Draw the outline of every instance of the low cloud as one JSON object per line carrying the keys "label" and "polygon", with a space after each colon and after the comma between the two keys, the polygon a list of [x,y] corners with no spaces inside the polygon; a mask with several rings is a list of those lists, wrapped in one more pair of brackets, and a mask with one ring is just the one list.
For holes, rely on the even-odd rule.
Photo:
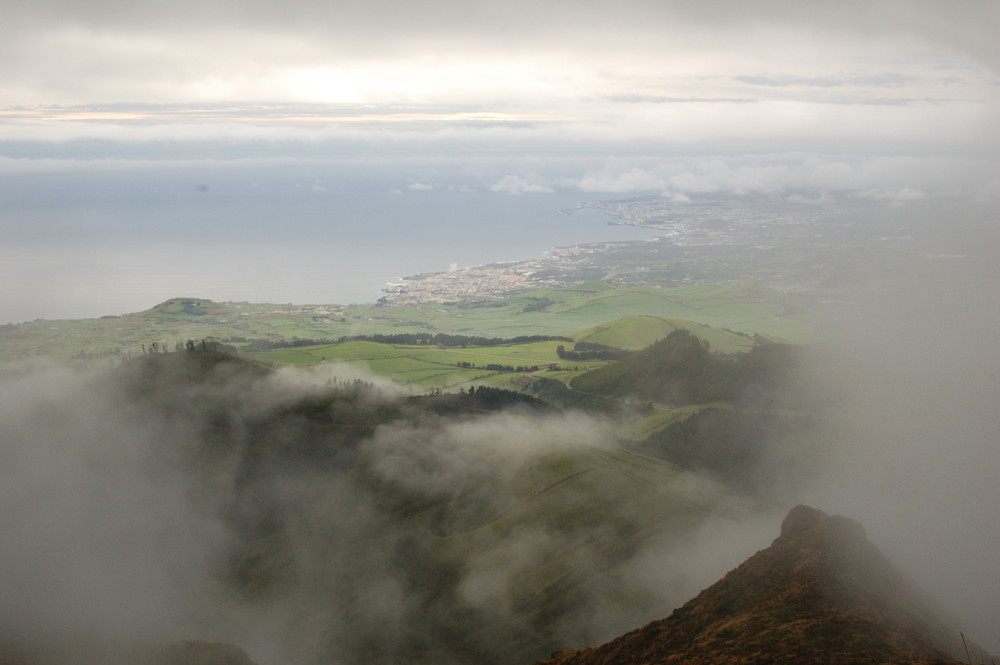
{"label": "low cloud", "polygon": [[536,193],[554,193],[554,189],[547,185],[535,183],[516,175],[506,175],[498,181],[489,186],[489,191],[497,193],[516,194],[514,195]]}
{"label": "low cloud", "polygon": [[913,77],[895,73],[884,73],[873,75],[840,77],[826,76],[756,76],[746,75],[734,77],[737,81],[759,86],[780,87],[796,86],[830,88],[848,86],[861,86],[865,87],[892,88],[899,87],[918,80]]}
{"label": "low cloud", "polygon": [[617,172],[607,169],[589,172],[582,177],[577,185],[580,190],[586,192],[617,193],[629,193],[645,191],[663,191],[668,185],[668,175],[661,170],[655,169],[649,170],[638,167],[634,167],[622,172]]}
{"label": "low cloud", "polygon": [[949,157],[916,157],[776,153],[751,156],[701,157],[686,159],[640,160],[638,165],[625,160],[610,160],[605,166],[587,171],[575,184],[585,192],[626,193],[658,191],[669,197],[720,192],[735,194],[783,194],[805,196],[804,192],[848,193],[881,200],[916,200],[925,196],[968,194],[985,191],[988,187],[989,160]]}
{"label": "low cloud", "polygon": [[[611,424],[579,415],[514,413],[444,418],[383,393],[374,395],[341,374],[339,401],[324,402],[331,389],[309,372],[258,373],[221,365],[203,375],[180,363],[139,362],[105,375],[80,374],[55,367],[6,366],[0,378],[1,499],[9,509],[0,518],[6,544],[0,555],[0,638],[42,639],[53,634],[141,640],[202,639],[237,643],[263,665],[357,660],[366,654],[388,662],[427,653],[444,662],[509,662],[511,640],[542,641],[562,648],[605,639],[630,620],[648,620],[685,599],[676,595],[696,565],[699,581],[721,573],[732,561],[676,561],[653,582],[641,581],[633,569],[682,543],[715,538],[748,510],[723,487],[680,472],[678,487],[698,487],[699,510],[731,515],[694,532],[695,516],[626,555],[608,556],[622,541],[604,512],[634,509],[604,504],[601,459],[612,450]],[[539,469],[583,464],[558,492],[548,492]],[[562,617],[556,624],[519,624],[533,607]],[[727,548],[733,562],[765,542]],[[387,414],[374,432],[364,431],[366,416]],[[541,591],[554,581],[552,566],[559,565],[559,593]],[[654,506],[674,500],[668,493],[648,505]],[[549,507],[528,520],[538,502]],[[339,426],[316,430],[328,420]]]}
{"label": "low cloud", "polygon": [[0,626],[23,633],[67,632],[107,638],[130,635],[142,639],[174,639],[189,621],[203,618],[189,601],[195,593],[210,599],[219,590],[214,577],[217,549],[228,540],[227,529],[217,515],[197,510],[176,468],[182,452],[171,442],[190,433],[169,426],[153,412],[117,409],[108,393],[90,377],[57,368],[47,368],[12,377],[7,367],[0,388],[4,446],[0,498],[7,509],[0,518],[6,544],[0,554],[1,586]]}
{"label": "low cloud", "polygon": [[904,187],[896,190],[889,190],[875,189],[866,191],[861,193],[863,197],[879,200],[889,201],[892,205],[901,205],[910,202],[924,200],[928,195],[925,191],[918,189],[908,187]]}
{"label": "low cloud", "polygon": [[824,439],[828,448],[822,475],[799,495],[804,502],[858,519],[884,553],[924,590],[956,614],[958,627],[987,647],[1000,631],[994,602],[1000,591],[1000,573],[993,555],[1000,543],[994,511],[1000,500],[996,471],[1000,466],[1000,422],[994,402],[1000,388],[995,370],[1000,360],[992,334],[1000,325],[1000,293],[991,277],[1000,258],[1000,238],[993,223],[995,206],[959,205],[905,193],[899,200],[919,201],[905,208],[917,249],[909,258],[875,253],[848,268],[861,287],[851,303],[834,307],[827,325],[827,360],[811,368],[804,380],[835,389]]}

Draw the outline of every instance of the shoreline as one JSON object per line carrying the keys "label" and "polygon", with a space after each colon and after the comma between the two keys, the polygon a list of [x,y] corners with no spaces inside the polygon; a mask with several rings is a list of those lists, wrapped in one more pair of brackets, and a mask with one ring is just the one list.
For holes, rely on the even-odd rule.
{"label": "shoreline", "polygon": [[453,270],[404,276],[404,283],[390,282],[382,289],[385,295],[377,299],[376,304],[384,306],[404,306],[428,303],[445,303],[465,299],[502,297],[538,289],[564,287],[587,280],[566,277],[585,260],[613,246],[617,247],[661,240],[658,235],[646,240],[633,240],[587,243],[553,248],[538,259],[488,264],[458,268]]}

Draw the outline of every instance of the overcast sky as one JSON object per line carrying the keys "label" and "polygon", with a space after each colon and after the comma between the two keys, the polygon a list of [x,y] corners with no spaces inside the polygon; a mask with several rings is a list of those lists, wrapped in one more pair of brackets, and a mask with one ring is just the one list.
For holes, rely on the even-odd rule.
{"label": "overcast sky", "polygon": [[[852,192],[892,203],[919,201],[928,196],[999,197],[1000,6],[992,0],[717,1],[623,0],[612,2],[433,0],[427,2],[312,0],[0,0],[4,37],[0,42],[0,242],[8,259],[0,275],[26,306],[0,311],[0,320],[99,313],[95,303],[82,309],[48,306],[54,293],[68,294],[63,275],[39,282],[37,265],[65,265],[53,244],[86,238],[106,254],[128,237],[161,235],[182,212],[189,227],[225,229],[229,238],[245,234],[249,209],[256,229],[269,226],[265,211],[277,211],[265,236],[286,237],[287,222],[336,217],[334,191],[360,191],[346,180],[363,172],[368,190],[409,197],[415,223],[428,224],[418,197],[449,192],[530,197],[555,210],[569,197],[589,200],[657,191],[680,201],[697,192],[761,192],[784,196],[807,188],[818,201],[829,192]],[[135,293],[112,308],[151,306],[163,294]],[[79,292],[108,294],[108,289],[76,280]],[[372,296],[395,272],[364,287]],[[94,259],[93,268],[106,273],[112,259]],[[299,290],[280,300],[318,297]],[[436,258],[417,271],[441,269]],[[169,283],[171,266],[157,272]],[[304,213],[305,192],[315,196]]]}
{"label": "overcast sky", "polygon": [[995,149],[1000,6],[989,0],[940,1],[754,2],[627,0],[617,2],[437,1],[417,3],[394,0],[344,1],[96,0],[4,0],[5,37],[0,46],[0,99],[6,115],[0,139],[65,139],[82,136],[134,141],[215,137],[313,140],[363,130],[413,130],[492,143],[503,130],[562,143],[581,140],[659,142],[673,146],[777,150],[877,149],[974,152]]}

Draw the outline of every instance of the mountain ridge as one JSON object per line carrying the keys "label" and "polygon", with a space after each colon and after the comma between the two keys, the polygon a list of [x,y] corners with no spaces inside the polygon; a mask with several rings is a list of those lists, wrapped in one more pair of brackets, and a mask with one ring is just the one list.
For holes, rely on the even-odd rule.
{"label": "mountain ridge", "polygon": [[958,632],[948,630],[866,536],[863,528],[853,520],[801,505],[790,510],[775,541],[668,616],[597,647],[553,653],[553,657],[535,665],[624,665],[628,663],[709,665],[784,663],[836,665],[861,664],[956,664],[962,648]]}

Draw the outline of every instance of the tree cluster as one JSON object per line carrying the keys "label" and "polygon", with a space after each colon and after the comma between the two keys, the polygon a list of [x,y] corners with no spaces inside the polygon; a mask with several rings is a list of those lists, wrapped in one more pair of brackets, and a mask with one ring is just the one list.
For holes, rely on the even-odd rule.
{"label": "tree cluster", "polygon": [[581,341],[575,343],[572,351],[567,350],[562,344],[557,347],[557,354],[560,359],[567,360],[581,361],[594,360],[619,360],[628,356],[634,353],[628,350],[597,343]]}
{"label": "tree cluster", "polygon": [[525,373],[538,371],[541,368],[537,365],[529,366],[515,366],[504,364],[490,363],[485,365],[479,366],[473,363],[465,361],[461,361],[455,365],[462,368],[477,369],[484,369],[488,371],[518,373]]}

